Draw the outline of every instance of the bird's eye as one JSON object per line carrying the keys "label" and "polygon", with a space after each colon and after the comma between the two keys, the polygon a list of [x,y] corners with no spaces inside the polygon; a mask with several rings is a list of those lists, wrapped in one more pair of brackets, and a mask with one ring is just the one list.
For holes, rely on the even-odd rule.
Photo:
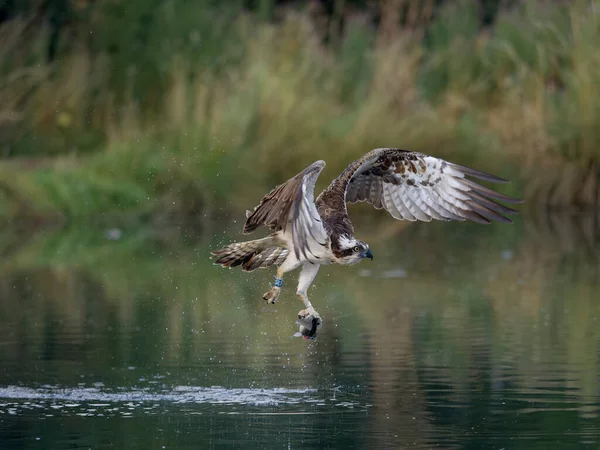
{"label": "bird's eye", "polygon": [[354,252],[358,252],[360,251],[360,247],[359,246],[355,246],[353,249]]}

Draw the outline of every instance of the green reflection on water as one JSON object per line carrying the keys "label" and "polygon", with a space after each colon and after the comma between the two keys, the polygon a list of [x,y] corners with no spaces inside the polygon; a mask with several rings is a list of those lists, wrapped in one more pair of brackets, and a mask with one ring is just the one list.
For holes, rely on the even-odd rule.
{"label": "green reflection on water", "polygon": [[[292,338],[295,315],[300,308],[290,276],[278,305],[266,305],[260,298],[273,278],[271,271],[248,273],[218,269],[208,258],[209,250],[239,237],[237,228],[213,224],[150,230],[97,230],[84,226],[65,231],[43,231],[32,235],[13,228],[0,234],[0,387],[17,386],[38,389],[45,384],[69,389],[94,388],[107,395],[117,392],[170,392],[178,386],[265,389],[308,389],[300,398],[269,405],[193,402],[181,406],[170,397],[156,400],[156,408],[142,401],[129,408],[107,396],[109,405],[83,417],[87,403],[69,412],[69,397],[52,400],[0,399],[0,438],[9,448],[82,446],[126,448],[194,448],[219,444],[304,447],[369,447],[558,448],[592,446],[598,442],[600,425],[600,341],[596,229],[585,218],[488,226],[437,223],[412,225],[400,230],[362,226],[359,236],[371,244],[376,260],[348,268],[333,266],[322,269],[310,294],[326,323],[315,343]],[[27,401],[38,406],[28,410]]]}

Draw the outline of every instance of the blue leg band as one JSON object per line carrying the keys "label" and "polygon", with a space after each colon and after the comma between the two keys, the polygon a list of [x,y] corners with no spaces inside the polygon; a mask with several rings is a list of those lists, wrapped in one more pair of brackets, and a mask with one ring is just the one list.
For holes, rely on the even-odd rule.
{"label": "blue leg band", "polygon": [[275,278],[274,286],[277,287],[282,287],[283,283],[283,279],[277,278]]}

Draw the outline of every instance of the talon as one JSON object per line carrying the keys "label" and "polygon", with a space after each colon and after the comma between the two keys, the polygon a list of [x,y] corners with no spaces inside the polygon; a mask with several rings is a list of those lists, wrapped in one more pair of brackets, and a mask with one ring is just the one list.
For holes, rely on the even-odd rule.
{"label": "talon", "polygon": [[277,302],[281,289],[281,288],[274,286],[271,289],[263,295],[263,299],[267,301],[269,304],[273,304]]}
{"label": "talon", "polygon": [[303,310],[299,311],[298,316],[301,319],[307,318],[309,316],[313,316],[319,319],[320,319],[320,316],[318,312],[312,306]]}

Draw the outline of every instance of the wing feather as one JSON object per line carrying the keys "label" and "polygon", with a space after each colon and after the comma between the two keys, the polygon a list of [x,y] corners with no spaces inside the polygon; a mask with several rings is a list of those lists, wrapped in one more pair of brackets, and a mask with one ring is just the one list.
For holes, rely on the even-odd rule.
{"label": "wing feather", "polygon": [[386,185],[383,190],[383,205],[386,210],[395,218],[401,220],[403,216],[393,198],[394,193],[395,192]]}
{"label": "wing feather", "polygon": [[369,194],[369,198],[371,198],[373,206],[377,209],[382,209],[383,205],[381,195],[381,180],[379,179],[373,178],[371,181]]}
{"label": "wing feather", "polygon": [[420,198],[418,191],[409,187],[406,187],[405,191],[410,203],[409,203],[412,207],[411,211],[415,217],[419,220],[427,222],[431,221],[432,218],[430,214],[428,214],[427,207],[424,207]]}
{"label": "wing feather", "polygon": [[[315,257],[313,250],[314,245],[324,245],[327,237],[322,221],[314,202],[314,190],[317,178],[325,166],[325,161],[317,161],[295,176],[273,190],[263,198],[258,206],[251,213],[247,213],[247,219],[243,229],[244,233],[250,233],[260,226],[266,226],[275,231],[281,230],[285,231],[290,224],[293,248],[296,257],[304,256],[307,260],[309,252]],[[282,259],[282,252],[273,257],[277,264]]]}
{"label": "wing feather", "polygon": [[468,220],[486,224],[495,221],[512,223],[506,215],[516,214],[515,210],[498,202],[517,204],[521,202],[477,183],[467,177],[489,182],[504,183],[508,181],[496,176],[421,153],[394,148],[383,148],[373,150],[349,166],[317,199],[317,205],[339,204],[338,196],[343,194],[345,202],[367,201],[377,208],[382,206],[396,219],[428,221],[433,219],[446,221],[451,220],[461,221]]}
{"label": "wing feather", "polygon": [[403,195],[405,195],[403,188],[394,189],[393,197],[396,205],[402,213],[404,219],[411,221],[416,221],[417,219],[411,212],[407,204],[403,199]]}
{"label": "wing feather", "polygon": [[435,204],[432,200],[431,194],[427,191],[420,191],[418,192],[421,202],[426,206],[424,207],[429,208],[425,211],[434,219],[444,221],[449,219],[444,215],[443,208],[439,205]]}
{"label": "wing feather", "polygon": [[461,216],[458,208],[450,202],[446,201],[438,191],[432,190],[430,193],[433,202],[441,208],[443,209],[444,213],[449,220],[464,221],[466,220],[464,216]]}
{"label": "wing feather", "polygon": [[358,187],[358,194],[361,199],[365,200],[370,197],[369,196],[369,192],[370,190],[367,185],[367,178],[363,177],[360,180]]}

